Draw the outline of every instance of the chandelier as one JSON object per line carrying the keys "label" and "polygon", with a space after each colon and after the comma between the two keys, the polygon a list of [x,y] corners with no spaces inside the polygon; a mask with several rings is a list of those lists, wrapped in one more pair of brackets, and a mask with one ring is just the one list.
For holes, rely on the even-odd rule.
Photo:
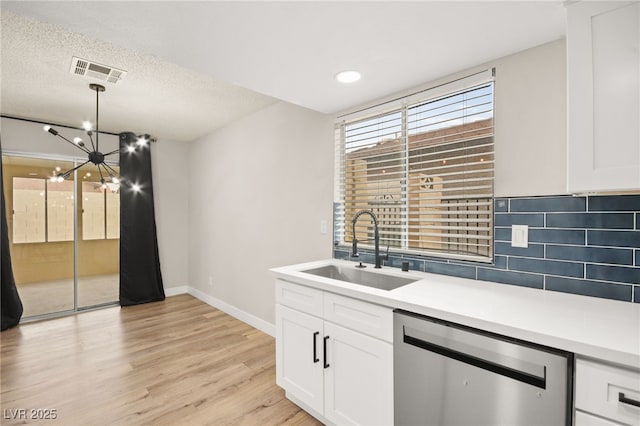
{"label": "chandelier", "polygon": [[[99,143],[99,93],[105,91],[105,87],[98,84],[89,84],[89,88],[96,92],[96,124],[94,129],[92,123],[88,121],[83,122],[82,126],[90,140],[90,149],[79,136],[71,140],[62,135],[55,129],[49,125],[44,125],[43,130],[62,139],[81,150],[88,156],[87,161],[65,172],[60,172],[56,175],[51,177],[51,181],[61,182],[68,178],[72,173],[87,164],[92,163],[97,167],[100,177],[100,182],[104,190],[108,188],[113,192],[117,192],[121,183],[121,179],[118,172],[105,162],[106,157],[120,152],[119,148],[107,153],[101,153]],[[149,137],[145,135],[138,138],[137,143],[140,146],[146,146]],[[127,151],[131,153],[135,151],[135,146],[128,146]],[[93,137],[95,133],[95,144]]]}

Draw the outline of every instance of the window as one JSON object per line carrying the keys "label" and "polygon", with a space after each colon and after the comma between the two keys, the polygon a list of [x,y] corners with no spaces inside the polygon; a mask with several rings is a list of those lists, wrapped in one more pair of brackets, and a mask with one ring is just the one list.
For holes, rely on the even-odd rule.
{"label": "window", "polygon": [[33,178],[13,177],[13,244],[67,241],[73,241],[73,181],[53,182],[39,178]]}
{"label": "window", "polygon": [[101,182],[83,181],[82,186],[82,240],[117,239],[120,237],[120,223],[119,219],[120,207],[120,199],[119,192],[114,188],[103,189]]}
{"label": "window", "polygon": [[[374,114],[366,110],[336,124],[337,163],[335,224],[337,244],[350,244],[354,237],[351,220],[357,212],[364,209],[372,210],[378,218],[381,248],[388,246],[398,252],[433,255],[473,260],[490,261],[492,253],[493,175],[493,80],[488,72],[472,78],[437,88],[437,95],[432,91],[423,92],[400,100],[397,108]],[[355,229],[355,237],[363,246],[365,241],[373,242],[373,228],[367,216],[361,216]]]}

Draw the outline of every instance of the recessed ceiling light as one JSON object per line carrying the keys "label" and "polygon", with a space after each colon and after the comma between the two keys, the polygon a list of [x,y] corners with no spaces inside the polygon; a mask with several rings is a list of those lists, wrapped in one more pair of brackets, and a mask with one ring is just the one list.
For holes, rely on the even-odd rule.
{"label": "recessed ceiling light", "polygon": [[344,71],[339,73],[338,73],[335,77],[338,82],[345,83],[352,83],[357,81],[361,78],[361,74],[359,72],[355,71]]}

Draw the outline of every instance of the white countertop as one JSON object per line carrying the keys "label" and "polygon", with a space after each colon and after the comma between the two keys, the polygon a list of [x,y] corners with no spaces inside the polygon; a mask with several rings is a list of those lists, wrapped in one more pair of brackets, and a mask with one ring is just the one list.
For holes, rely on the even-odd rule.
{"label": "white countertop", "polygon": [[277,278],[394,308],[399,308],[409,311],[568,351],[583,356],[640,369],[640,304],[556,292],[413,271],[404,272],[396,268],[386,267],[376,271],[370,264],[366,270],[401,277],[414,277],[417,281],[390,291],[382,290],[308,274],[302,271],[330,264],[355,267],[355,262],[331,259],[270,269]]}

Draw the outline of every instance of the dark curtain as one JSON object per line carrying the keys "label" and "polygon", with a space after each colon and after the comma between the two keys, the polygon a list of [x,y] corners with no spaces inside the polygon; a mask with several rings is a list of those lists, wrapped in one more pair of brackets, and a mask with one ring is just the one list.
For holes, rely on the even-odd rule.
{"label": "dark curtain", "polygon": [[[120,201],[120,293],[119,300],[121,307],[163,300],[165,299],[158,252],[152,181],[150,143],[145,146],[136,145],[137,136],[130,132],[120,133],[120,174],[122,178]],[[129,146],[136,148],[135,152],[129,152]]]}
{"label": "dark curtain", "polygon": [[18,324],[23,314],[23,306],[16,288],[12,267],[8,234],[8,228],[6,214],[6,209],[4,191],[4,183],[2,169],[2,160],[0,155],[0,185],[2,186],[1,197],[1,249],[0,253],[1,261],[1,280],[0,284],[1,290],[1,321],[0,328],[3,331]]}

